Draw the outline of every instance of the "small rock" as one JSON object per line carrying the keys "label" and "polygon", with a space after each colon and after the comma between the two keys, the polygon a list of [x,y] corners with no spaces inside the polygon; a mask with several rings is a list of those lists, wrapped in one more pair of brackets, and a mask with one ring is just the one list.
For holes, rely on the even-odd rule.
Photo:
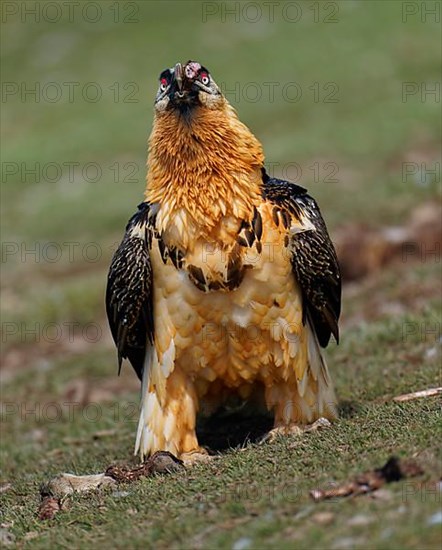
{"label": "small rock", "polygon": [[328,525],[332,523],[335,517],[335,514],[331,512],[323,511],[325,512],[319,512],[315,514],[312,516],[312,520],[316,523],[320,525]]}
{"label": "small rock", "polygon": [[251,538],[247,537],[243,537],[235,541],[235,542],[232,547],[232,550],[245,550],[251,548],[252,540]]}
{"label": "small rock", "polygon": [[442,524],[442,511],[439,511],[434,514],[428,519],[427,524],[431,526],[434,525],[438,525]]}
{"label": "small rock", "polygon": [[333,545],[331,546],[332,550],[351,550],[355,548],[357,544],[361,543],[361,539],[357,538],[349,537],[343,537],[334,541]]}
{"label": "small rock", "polygon": [[434,346],[435,347],[428,348],[425,352],[425,358],[428,359],[432,359],[436,357],[437,357],[439,349],[438,347]]}
{"label": "small rock", "polygon": [[4,546],[5,547],[14,545],[15,541],[15,536],[11,533],[5,529],[1,528],[0,531],[0,547]]}
{"label": "small rock", "polygon": [[390,527],[387,528],[381,531],[380,536],[381,539],[384,540],[390,538],[394,533],[394,529],[393,529]]}
{"label": "small rock", "polygon": [[293,518],[295,520],[297,520],[302,519],[306,517],[311,513],[314,508],[314,506],[308,506],[304,508],[303,508],[298,512],[297,512]]}
{"label": "small rock", "polygon": [[36,538],[40,535],[40,533],[36,531],[31,531],[27,533],[23,536],[24,540],[29,541],[27,540],[32,540]]}
{"label": "small rock", "polygon": [[32,430],[25,435],[27,439],[37,443],[40,443],[45,441],[47,437],[47,431],[42,429],[37,429]]}
{"label": "small rock", "polygon": [[383,489],[381,488],[371,494],[371,498],[382,501],[390,501],[393,495],[391,491],[387,489]]}
{"label": "small rock", "polygon": [[4,493],[11,489],[12,488],[12,484],[8,482],[7,483],[1,484],[0,487],[0,494]]}
{"label": "small rock", "polygon": [[373,518],[369,516],[361,514],[354,516],[347,521],[347,525],[350,526],[364,526],[368,525],[373,522]]}
{"label": "small rock", "polygon": [[131,494],[127,491],[116,491],[112,493],[112,496],[115,498],[123,498],[128,496]]}

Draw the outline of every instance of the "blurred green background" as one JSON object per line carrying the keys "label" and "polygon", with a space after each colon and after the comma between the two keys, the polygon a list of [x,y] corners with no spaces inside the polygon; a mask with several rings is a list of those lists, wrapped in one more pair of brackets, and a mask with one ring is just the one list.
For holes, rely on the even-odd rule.
{"label": "blurred green background", "polygon": [[[304,548],[440,548],[440,527],[427,522],[438,506],[419,489],[407,502],[398,483],[388,499],[350,500],[332,511],[340,516],[329,525],[311,520],[309,491],[315,483],[347,479],[357,472],[382,465],[390,453],[422,458],[427,473],[441,465],[436,400],[392,404],[391,396],[440,385],[440,236],[434,237],[440,198],[440,17],[430,13],[436,2],[351,1],[333,2],[2,2],[1,48],[2,104],[1,130],[2,336],[2,436],[0,484],[5,502],[0,541],[14,536],[28,548],[95,547],[97,543],[120,548],[231,547],[244,536],[268,548],[293,547],[295,539]],[[105,317],[104,296],[108,266],[129,218],[143,199],[147,139],[152,125],[153,103],[161,70],[191,58],[207,67],[243,120],[263,143],[270,173],[299,182],[318,200],[345,267],[363,263],[358,279],[344,285],[341,345],[326,349],[341,405],[341,418],[327,434],[310,435],[298,444],[283,440],[267,447],[249,445],[247,454],[233,449],[206,470],[139,483],[128,496],[99,494],[75,501],[72,510],[61,516],[55,529],[35,520],[37,484],[62,471],[89,473],[102,471],[112,462],[130,457],[138,412],[139,382],[127,365],[118,379],[116,355]],[[251,480],[276,483],[276,499],[269,501],[264,493],[255,501],[235,498],[237,488]],[[79,403],[74,420],[65,414],[55,422],[41,413],[27,417],[22,410]],[[301,499],[287,502],[283,488],[299,482]],[[88,405],[99,407],[100,418],[93,422],[85,415]],[[366,514],[368,521],[350,524],[354,514]],[[412,241],[412,248],[399,248],[404,238]]]}
{"label": "blurred green background", "polygon": [[[440,196],[440,175],[428,174],[440,160],[440,26],[419,4],[393,1],[298,2],[266,3],[184,2],[120,2],[81,3],[70,11],[65,2],[7,2],[2,5],[2,178],[1,195],[2,267],[2,354],[11,370],[53,356],[56,360],[78,353],[103,352],[105,360],[99,362],[103,373],[113,370],[114,354],[104,313],[104,294],[108,265],[129,218],[143,198],[146,150],[159,72],[177,62],[195,58],[208,68],[242,118],[262,142],[271,173],[304,184],[319,201],[333,236],[354,226],[372,228],[406,224],[414,207]],[[356,311],[361,301],[347,301],[344,293],[344,324],[347,311]],[[418,281],[427,267],[418,262],[411,269]],[[438,96],[430,92],[439,86]]]}
{"label": "blurred green background", "polygon": [[[423,86],[434,87],[440,71],[440,27],[430,16],[422,23],[422,13],[404,14],[403,2],[368,1],[275,3],[271,11],[267,3],[170,2],[99,2],[100,13],[86,2],[70,12],[62,2],[59,10],[44,3],[7,3],[3,6],[2,45],[2,238],[7,247],[3,249],[3,321],[88,321],[103,319],[103,296],[107,266],[125,223],[143,197],[145,172],[146,142],[152,123],[152,105],[160,71],[180,61],[196,59],[207,66],[243,119],[263,143],[267,159],[274,174],[298,180],[318,199],[331,229],[356,221],[372,226],[402,223],[413,206],[438,193],[431,174],[420,186],[420,172],[403,179],[403,162],[431,165],[439,158],[440,100],[421,94]],[[21,333],[6,338],[6,346],[23,340]],[[403,99],[403,85],[411,82],[410,94]]]}

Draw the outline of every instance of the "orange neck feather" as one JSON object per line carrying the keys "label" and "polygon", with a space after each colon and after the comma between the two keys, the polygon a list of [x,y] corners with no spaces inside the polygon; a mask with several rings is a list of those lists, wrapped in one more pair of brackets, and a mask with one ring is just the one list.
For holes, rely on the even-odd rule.
{"label": "orange neck feather", "polygon": [[251,218],[252,205],[259,203],[261,194],[261,170],[264,160],[262,146],[246,126],[240,122],[233,108],[225,101],[222,109],[212,109],[205,107],[197,107],[189,122],[172,111],[156,113],[152,132],[149,141],[148,168],[146,198],[150,203],[159,203],[160,207],[157,218],[158,229],[164,233],[168,232],[185,247],[192,238],[218,238],[222,220],[233,221]]}

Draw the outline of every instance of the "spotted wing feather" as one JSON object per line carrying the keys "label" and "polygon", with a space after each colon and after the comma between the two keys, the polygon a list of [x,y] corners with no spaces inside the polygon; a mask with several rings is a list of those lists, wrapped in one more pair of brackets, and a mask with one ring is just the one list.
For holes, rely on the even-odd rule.
{"label": "spotted wing feather", "polygon": [[268,177],[264,174],[264,198],[271,202],[277,208],[282,209],[282,219],[287,212],[298,219],[306,218],[314,225],[314,229],[294,233],[290,238],[291,261],[294,274],[302,291],[303,299],[303,323],[308,318],[313,326],[319,342],[322,347],[327,347],[332,333],[339,342],[339,332],[338,323],[341,306],[341,278],[337,256],[318,206],[315,200],[307,194],[306,189],[289,182]]}
{"label": "spotted wing feather", "polygon": [[149,225],[149,207],[148,203],[142,203],[137,213],[132,217],[127,226],[125,235],[112,260],[108,276],[106,295],[106,307],[109,324],[118,352],[119,372],[121,368],[122,361],[125,357],[130,361],[139,378],[142,379],[143,367],[147,346],[152,344],[154,329],[152,299],[152,270],[149,253],[149,247],[152,237]]}

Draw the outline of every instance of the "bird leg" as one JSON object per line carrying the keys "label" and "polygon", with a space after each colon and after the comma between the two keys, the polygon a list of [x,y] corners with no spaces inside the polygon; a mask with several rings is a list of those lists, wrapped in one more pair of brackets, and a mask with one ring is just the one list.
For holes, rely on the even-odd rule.
{"label": "bird leg", "polygon": [[195,429],[198,401],[192,380],[186,376],[180,368],[176,367],[167,379],[162,399],[155,389],[146,392],[143,398],[142,409],[138,429],[138,435],[136,449],[143,456],[149,456],[158,451],[167,451],[178,457],[186,453],[205,452],[200,449],[196,435]]}

